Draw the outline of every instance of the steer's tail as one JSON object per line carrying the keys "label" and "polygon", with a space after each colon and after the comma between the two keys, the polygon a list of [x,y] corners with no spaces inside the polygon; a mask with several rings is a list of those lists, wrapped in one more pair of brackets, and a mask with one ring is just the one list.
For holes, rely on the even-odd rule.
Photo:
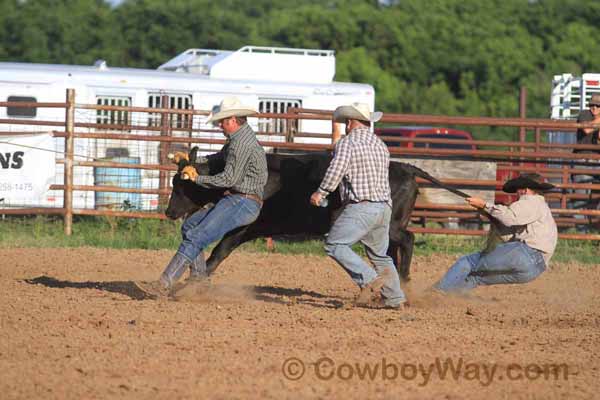
{"label": "steer's tail", "polygon": [[435,185],[439,187],[449,191],[455,194],[464,198],[472,197],[466,193],[445,184],[436,178],[432,176],[427,172],[413,165],[405,163],[402,163],[416,176],[429,181]]}
{"label": "steer's tail", "polygon": [[[503,231],[502,225],[499,221],[484,209],[480,209],[478,212],[486,216],[494,229],[490,229],[487,239],[485,248],[482,252],[486,253],[494,249],[497,244],[502,242],[499,232]],[[457,189],[451,187],[443,183],[425,171],[411,164],[403,163],[414,175],[429,181],[437,186],[464,198],[472,197],[470,195]]]}

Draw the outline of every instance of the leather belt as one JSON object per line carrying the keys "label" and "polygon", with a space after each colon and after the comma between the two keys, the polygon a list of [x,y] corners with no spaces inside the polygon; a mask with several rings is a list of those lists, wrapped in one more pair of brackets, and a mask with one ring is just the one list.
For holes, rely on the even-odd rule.
{"label": "leather belt", "polygon": [[349,203],[354,204],[371,203],[386,203],[386,201],[382,201],[366,200],[361,200],[359,201],[352,201]]}
{"label": "leather belt", "polygon": [[235,195],[239,195],[246,198],[250,199],[256,202],[261,206],[262,206],[263,202],[263,200],[258,196],[254,194],[243,193],[230,190],[226,190],[224,193],[225,196]]}

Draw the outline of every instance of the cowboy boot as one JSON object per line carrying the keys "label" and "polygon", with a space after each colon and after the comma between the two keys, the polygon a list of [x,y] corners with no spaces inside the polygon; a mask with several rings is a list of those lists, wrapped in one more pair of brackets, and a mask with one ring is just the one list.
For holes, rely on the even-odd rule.
{"label": "cowboy boot", "polygon": [[190,273],[189,280],[203,280],[208,278],[208,272],[206,263],[203,252],[199,252],[201,253],[193,261],[190,266]]}
{"label": "cowboy boot", "polygon": [[361,288],[359,295],[355,298],[355,305],[360,306],[368,306],[380,302],[382,298],[381,292],[386,283],[390,278],[390,272],[386,269],[379,275],[373,280]]}
{"label": "cowboy boot", "polygon": [[196,296],[206,291],[210,283],[208,276],[207,268],[203,253],[201,252],[191,264],[190,267],[190,276],[180,285],[173,288],[173,296],[178,299],[189,298]]}
{"label": "cowboy boot", "polygon": [[176,253],[170,261],[161,275],[159,280],[150,282],[136,282],[136,285],[143,291],[150,296],[156,298],[164,298],[168,297],[174,284],[176,283],[191,263],[186,257],[179,253]]}

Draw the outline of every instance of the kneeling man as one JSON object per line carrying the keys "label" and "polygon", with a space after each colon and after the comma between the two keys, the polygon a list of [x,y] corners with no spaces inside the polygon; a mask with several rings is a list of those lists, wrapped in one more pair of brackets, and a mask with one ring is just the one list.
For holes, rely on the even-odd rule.
{"label": "kneeling man", "polygon": [[503,187],[503,192],[519,194],[519,199],[509,206],[489,204],[482,199],[474,197],[468,198],[467,202],[475,208],[483,209],[500,222],[505,242],[488,252],[478,252],[461,257],[434,287],[444,292],[457,292],[470,290],[480,285],[509,284],[525,283],[534,280],[545,270],[554,252],[557,242],[557,227],[542,193],[553,188],[551,184],[545,182],[539,174],[522,174],[517,178],[507,181]]}

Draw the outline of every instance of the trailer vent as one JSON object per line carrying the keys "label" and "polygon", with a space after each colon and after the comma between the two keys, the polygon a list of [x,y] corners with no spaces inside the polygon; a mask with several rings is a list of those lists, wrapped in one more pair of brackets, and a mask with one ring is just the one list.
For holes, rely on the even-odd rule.
{"label": "trailer vent", "polygon": [[[130,125],[131,122],[130,111],[112,110],[97,110],[96,117],[96,124],[119,125]],[[106,106],[112,106],[131,107],[131,97],[105,96],[97,96],[96,101],[97,105]]]}
{"label": "trailer vent", "polygon": [[[169,102],[169,108],[174,109],[184,109],[189,110],[193,109],[192,95],[178,95],[170,94],[150,93],[148,99],[148,107],[153,108],[162,108],[162,97],[166,95]],[[172,128],[192,129],[192,123],[193,119],[191,114],[171,114],[171,122],[170,124]],[[161,113],[149,113],[149,117],[148,126],[161,126]]]}
{"label": "trailer vent", "polygon": [[[273,99],[261,98],[259,101],[259,113],[286,113],[289,108],[300,108],[302,104],[301,100],[291,99]],[[259,131],[269,133],[286,133],[288,129],[288,125],[294,121],[277,118],[259,118]]]}

